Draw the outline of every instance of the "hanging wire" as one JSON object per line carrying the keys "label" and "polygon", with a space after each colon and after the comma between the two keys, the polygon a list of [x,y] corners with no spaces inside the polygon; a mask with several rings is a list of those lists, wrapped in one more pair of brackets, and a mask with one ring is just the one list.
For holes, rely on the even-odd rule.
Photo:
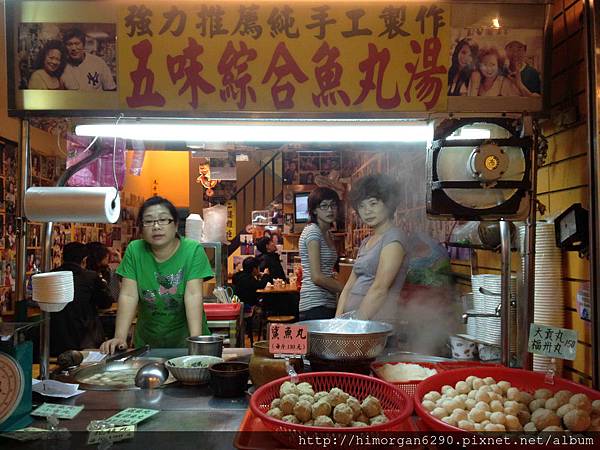
{"label": "hanging wire", "polygon": [[[115,136],[113,142],[113,159],[112,163],[113,175],[114,184],[116,192],[115,196],[112,202],[112,206],[114,207],[115,203],[116,200],[119,195],[119,189],[117,177],[116,172],[116,147],[117,137],[115,132]],[[114,126],[118,125],[119,121],[125,116],[122,112],[117,118]]]}

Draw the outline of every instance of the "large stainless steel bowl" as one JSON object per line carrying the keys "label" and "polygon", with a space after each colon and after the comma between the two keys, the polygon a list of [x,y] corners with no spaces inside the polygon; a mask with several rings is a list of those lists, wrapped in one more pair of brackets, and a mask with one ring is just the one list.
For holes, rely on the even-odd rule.
{"label": "large stainless steel bowl", "polygon": [[386,323],[375,321],[330,319],[332,320],[314,320],[301,322],[297,325],[308,325],[309,355],[326,360],[345,360],[352,361],[374,359],[384,350],[387,337],[393,330],[392,326]]}

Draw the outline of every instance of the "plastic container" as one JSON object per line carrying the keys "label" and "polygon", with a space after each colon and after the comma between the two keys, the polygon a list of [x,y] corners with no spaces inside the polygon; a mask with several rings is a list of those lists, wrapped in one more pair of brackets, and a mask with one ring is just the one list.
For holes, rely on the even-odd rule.
{"label": "plastic container", "polygon": [[241,307],[241,303],[204,303],[203,305],[207,320],[234,320],[238,318],[240,314]]}
{"label": "plastic container", "polygon": [[443,385],[454,385],[472,375],[481,378],[492,377],[497,381],[509,381],[512,386],[532,394],[536,389],[545,388],[553,392],[561,390],[569,390],[575,393],[585,393],[591,400],[600,399],[600,392],[558,377],[554,377],[554,384],[545,383],[545,374],[518,369],[510,369],[502,367],[473,367],[471,368],[452,370],[441,372],[423,381],[418,385],[414,400],[414,407],[417,414],[430,431],[444,431],[459,432],[463,430],[445,423],[430,414],[422,407],[421,402],[424,395],[431,391],[439,391]]}
{"label": "plastic container", "polygon": [[418,362],[412,362],[383,362],[379,363],[377,362],[371,363],[371,369],[376,377],[394,385],[405,393],[411,398],[415,395],[417,385],[424,380],[414,380],[403,382],[394,382],[385,380],[380,376],[379,371],[385,364],[390,364],[394,365],[401,364],[414,364],[430,369],[434,369],[439,371],[436,367],[436,363]]}
{"label": "plastic container", "polygon": [[300,448],[299,436],[310,436],[331,437],[332,441],[342,433],[346,433],[351,430],[358,432],[400,431],[411,414],[413,407],[409,398],[406,394],[389,383],[369,376],[342,372],[313,372],[297,375],[298,382],[307,382],[311,384],[315,392],[328,391],[335,387],[339,388],[361,401],[369,395],[378,398],[385,413],[389,420],[387,423],[358,428],[333,428],[309,426],[289,423],[271,417],[266,414],[273,399],[279,398],[279,388],[283,382],[290,381],[291,377],[277,379],[259,388],[252,396],[250,400],[250,407],[253,413],[262,420],[264,424],[282,444],[289,446],[283,448]]}

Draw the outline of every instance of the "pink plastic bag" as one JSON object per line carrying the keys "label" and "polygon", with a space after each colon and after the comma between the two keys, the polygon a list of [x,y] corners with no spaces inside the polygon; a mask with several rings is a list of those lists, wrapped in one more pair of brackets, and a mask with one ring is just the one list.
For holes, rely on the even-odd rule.
{"label": "pink plastic bag", "polygon": [[[68,180],[67,185],[71,186],[90,187],[108,187],[115,186],[115,182],[113,170],[113,151],[114,139],[110,138],[98,138],[94,145],[100,145],[106,153],[101,157],[89,163],[77,172]],[[85,151],[94,138],[77,136],[72,135],[67,138],[67,160],[66,167],[69,168],[88,156],[91,152],[91,148]],[[122,189],[125,177],[125,140],[117,139],[115,153],[115,164],[114,171],[116,175],[119,190]]]}

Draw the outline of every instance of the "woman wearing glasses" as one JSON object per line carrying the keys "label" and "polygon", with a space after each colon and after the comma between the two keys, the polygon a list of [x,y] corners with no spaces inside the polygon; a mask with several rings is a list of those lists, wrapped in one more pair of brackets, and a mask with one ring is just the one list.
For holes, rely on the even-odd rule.
{"label": "woman wearing glasses", "polygon": [[409,244],[406,234],[393,224],[393,217],[399,202],[399,185],[391,177],[383,175],[372,175],[361,178],[350,190],[350,202],[364,223],[372,228],[372,234],[361,243],[352,272],[344,287],[337,307],[336,316],[351,312],[353,318],[369,320],[381,320],[396,326],[401,322],[398,300],[407,274]]}
{"label": "woman wearing glasses", "polygon": [[308,197],[308,208],[310,216],[310,222],[304,229],[299,239],[299,249],[303,274],[302,284],[300,294],[299,312],[300,320],[327,319],[334,317],[336,309],[336,294],[342,291],[343,285],[333,278],[333,269],[338,256],[330,229],[337,216],[340,199],[334,190],[322,186],[313,190]]}
{"label": "woman wearing glasses", "polygon": [[147,344],[153,347],[185,347],[187,337],[209,333],[202,302],[202,281],[212,278],[214,274],[204,251],[198,242],[177,235],[178,218],[176,209],[169,200],[156,196],[145,201],[138,214],[138,221],[142,228],[142,239],[133,241],[128,246],[117,272],[122,278],[121,290],[119,296],[115,333],[115,337],[101,344],[101,352],[112,353],[118,349],[125,348],[128,331],[137,311],[137,322],[134,338],[134,346],[138,347]]}

